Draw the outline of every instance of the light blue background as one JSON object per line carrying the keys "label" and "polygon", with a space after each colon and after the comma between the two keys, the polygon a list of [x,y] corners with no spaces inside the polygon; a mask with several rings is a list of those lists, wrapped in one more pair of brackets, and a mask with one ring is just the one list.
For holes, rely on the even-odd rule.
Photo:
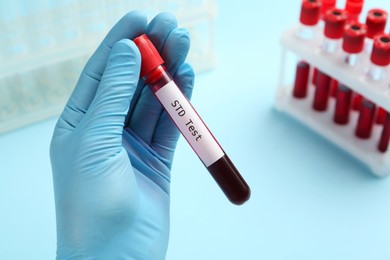
{"label": "light blue background", "polygon": [[[374,178],[365,166],[304,126],[273,110],[273,99],[279,75],[280,55],[279,37],[282,31],[297,22],[300,1],[219,1],[215,35],[218,64],[213,71],[199,75],[196,80],[196,88],[192,100],[199,113],[252,188],[252,197],[244,206],[231,205],[183,138],[179,142],[172,172],[171,233],[167,259],[177,260],[222,259],[325,259],[390,259],[390,178]],[[51,172],[48,151],[51,135],[56,119],[47,121],[0,136],[0,259],[54,259],[56,246],[54,205]],[[370,1],[370,5],[390,9],[387,0]]]}

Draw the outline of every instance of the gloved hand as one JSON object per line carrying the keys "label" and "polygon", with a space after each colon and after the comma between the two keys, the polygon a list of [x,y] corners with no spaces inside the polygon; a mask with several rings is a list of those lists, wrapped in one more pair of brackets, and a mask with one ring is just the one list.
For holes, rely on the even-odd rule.
{"label": "gloved hand", "polygon": [[[139,78],[140,66],[140,53],[131,39],[146,33],[161,53],[172,76],[185,95],[190,99],[194,77],[191,67],[184,62],[189,49],[189,36],[186,30],[177,28],[176,19],[171,15],[164,13],[157,16],[147,25],[146,17],[138,12],[131,12],[123,17],[112,29],[87,63],[71,96],[55,127],[50,152],[52,166],[56,209],[57,233],[57,259],[165,259],[169,234],[170,170],[179,132],[152,93]],[[127,124],[124,129],[125,117]]]}

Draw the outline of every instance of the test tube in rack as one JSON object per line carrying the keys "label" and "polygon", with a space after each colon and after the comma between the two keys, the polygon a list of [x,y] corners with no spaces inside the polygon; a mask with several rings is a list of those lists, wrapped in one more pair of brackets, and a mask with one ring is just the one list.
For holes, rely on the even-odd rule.
{"label": "test tube in rack", "polygon": [[304,98],[307,96],[308,82],[309,76],[310,66],[307,62],[303,61],[300,61],[297,65],[296,70],[296,74],[293,91],[293,96],[296,98]]}
{"label": "test tube in rack", "polygon": [[373,45],[374,37],[379,34],[384,33],[385,28],[387,20],[387,12],[382,9],[376,8],[369,10],[369,11],[366,18],[367,34],[365,50],[367,53],[371,53]]}
{"label": "test tube in rack", "polygon": [[358,55],[363,51],[365,37],[367,32],[366,25],[362,24],[358,22],[350,22],[345,26],[344,30],[342,47],[345,53],[344,59],[345,63],[351,66],[355,66],[358,61]]}
{"label": "test tube in rack", "polygon": [[[386,68],[390,63],[390,34],[377,34],[374,38],[374,45],[373,45],[370,57],[370,63],[368,71],[368,77],[373,80],[379,81],[383,78],[383,74]],[[386,120],[387,111],[381,107],[379,107],[378,110],[375,123],[379,124],[383,124]]]}
{"label": "test tube in rack", "polygon": [[375,80],[380,80],[382,79],[382,75],[387,66],[390,64],[390,34],[378,34],[374,39],[374,43],[370,57],[370,59],[371,63],[368,71],[368,75],[370,79]]}
{"label": "test tube in rack", "polygon": [[301,6],[300,19],[300,25],[299,29],[297,33],[298,37],[302,38],[303,39],[310,39],[314,37],[315,29],[315,27],[318,23],[320,19],[321,5],[321,1],[319,0],[303,0]]}
{"label": "test tube in rack", "polygon": [[324,52],[330,53],[334,53],[339,47],[342,37],[343,37],[344,27],[347,20],[347,12],[344,10],[336,8],[330,8],[326,13],[324,17],[325,26],[324,27],[324,37],[323,42],[321,46]]}

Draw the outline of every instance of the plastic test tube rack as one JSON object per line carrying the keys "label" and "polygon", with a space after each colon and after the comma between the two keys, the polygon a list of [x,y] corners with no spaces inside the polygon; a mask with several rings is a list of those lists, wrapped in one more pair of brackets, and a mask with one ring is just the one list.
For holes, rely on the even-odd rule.
{"label": "plastic test tube rack", "polygon": [[[334,122],[335,105],[336,99],[329,94],[328,105],[326,111],[316,111],[313,107],[313,100],[315,93],[314,68],[326,74],[351,89],[354,93],[358,93],[386,111],[390,111],[390,66],[385,67],[380,80],[374,80],[367,76],[367,71],[370,65],[370,54],[363,51],[358,55],[359,61],[355,66],[351,66],[345,62],[345,54],[341,47],[333,53],[328,53],[322,48],[324,40],[324,28],[322,23],[311,28],[313,34],[311,40],[299,37],[300,24],[286,30],[281,36],[282,53],[281,76],[275,99],[275,108],[291,116],[321,135],[352,155],[365,164],[371,169],[372,173],[378,176],[387,176],[390,172],[390,151],[384,152],[378,152],[378,145],[384,124],[374,124],[370,138],[365,139],[359,138],[355,134],[359,113],[351,108],[348,123],[341,125]],[[301,60],[306,61],[310,66],[307,90],[306,98],[297,98],[293,96],[294,81],[295,65]],[[293,68],[288,66],[294,64]]]}
{"label": "plastic test tube rack", "polygon": [[216,13],[216,5],[215,0],[201,0],[197,1],[177,0],[158,1],[152,0],[104,0],[92,1],[62,0],[58,1],[46,0],[38,2],[31,0],[17,0],[4,3],[0,9],[0,67],[0,134],[59,114],[62,110],[67,99],[73,88],[86,61],[114,23],[128,11],[133,10],[140,10],[146,13],[149,19],[160,12],[167,11],[172,13],[177,17],[179,25],[188,29],[191,36],[191,48],[188,59],[197,73],[214,67],[213,26]]}

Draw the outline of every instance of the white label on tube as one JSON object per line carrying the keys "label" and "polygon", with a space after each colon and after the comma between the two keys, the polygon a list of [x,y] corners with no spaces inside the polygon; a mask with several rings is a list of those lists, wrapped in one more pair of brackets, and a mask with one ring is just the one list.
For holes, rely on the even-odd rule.
{"label": "white label on tube", "polygon": [[171,117],[180,131],[205,165],[207,167],[214,163],[224,155],[224,153],[201,119],[192,106],[173,81],[171,81],[154,93],[155,94]]}

